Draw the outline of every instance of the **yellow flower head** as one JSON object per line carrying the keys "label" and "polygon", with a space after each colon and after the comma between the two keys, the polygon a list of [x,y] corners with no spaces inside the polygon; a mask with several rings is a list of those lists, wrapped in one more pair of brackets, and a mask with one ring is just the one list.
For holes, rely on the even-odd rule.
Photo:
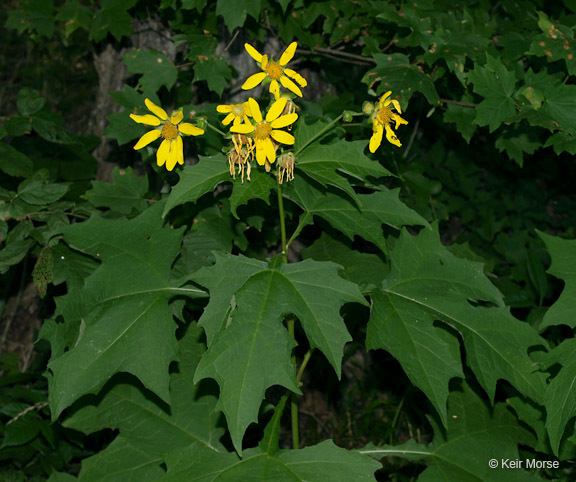
{"label": "yellow flower head", "polygon": [[229,114],[221,121],[224,126],[229,125],[233,120],[233,125],[235,126],[239,124],[244,120],[245,123],[249,122],[248,117],[251,117],[250,107],[248,102],[243,102],[245,103],[230,105],[218,105],[216,110],[220,113],[225,113]]}
{"label": "yellow flower head", "polygon": [[[374,153],[381,143],[384,129],[386,130],[386,139],[392,144],[401,147],[401,144],[390,124],[394,121],[395,123],[394,129],[396,130],[402,124],[408,124],[408,122],[398,115],[402,113],[400,105],[398,101],[394,99],[388,99],[392,91],[387,91],[381,98],[378,105],[373,113],[373,134],[370,140],[369,151]],[[398,113],[392,112],[394,108]]]}
{"label": "yellow flower head", "polygon": [[156,127],[156,129],[148,132],[142,136],[134,147],[135,151],[141,149],[160,137],[164,138],[157,152],[157,165],[161,166],[165,164],[168,171],[172,171],[176,164],[183,164],[184,160],[183,153],[183,144],[181,135],[190,135],[197,136],[203,134],[203,130],[189,123],[181,123],[183,116],[182,111],[174,111],[169,118],[165,110],[155,104],[148,99],[144,99],[147,107],[154,115],[149,114],[141,115],[130,114],[130,116],[135,122]]}
{"label": "yellow flower head", "polygon": [[231,127],[230,131],[235,133],[248,134],[252,134],[256,147],[256,159],[259,165],[265,165],[267,160],[269,164],[274,163],[276,158],[276,148],[273,142],[292,145],[295,140],[294,136],[286,132],[278,129],[286,127],[294,123],[298,119],[298,114],[294,113],[282,115],[287,102],[286,97],[281,97],[270,107],[264,120],[258,104],[252,97],[248,100],[251,112],[256,125],[254,125],[250,122],[244,124],[240,124]]}
{"label": "yellow flower head", "polygon": [[297,42],[292,42],[286,49],[281,56],[278,62],[268,59],[268,56],[260,54],[256,49],[249,44],[245,43],[245,48],[251,57],[255,59],[260,65],[262,72],[257,73],[249,77],[242,86],[242,89],[247,90],[252,89],[263,82],[268,77],[271,81],[269,91],[274,94],[275,98],[278,99],[280,94],[280,88],[279,83],[284,87],[302,98],[302,93],[300,89],[291,79],[295,80],[301,87],[307,86],[307,82],[303,77],[293,70],[284,67],[293,59],[297,45]]}

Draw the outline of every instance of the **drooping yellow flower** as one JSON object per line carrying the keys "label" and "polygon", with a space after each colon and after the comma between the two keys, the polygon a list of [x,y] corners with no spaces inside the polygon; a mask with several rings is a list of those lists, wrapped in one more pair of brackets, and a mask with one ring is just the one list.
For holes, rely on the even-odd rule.
{"label": "drooping yellow flower", "polygon": [[242,86],[242,89],[247,90],[251,89],[262,83],[268,77],[271,81],[269,91],[274,94],[275,98],[279,99],[280,89],[279,83],[284,87],[302,98],[302,93],[300,89],[291,79],[295,80],[301,87],[307,86],[307,81],[299,74],[293,70],[284,67],[293,59],[297,45],[297,42],[292,42],[286,49],[281,56],[278,62],[268,59],[268,55],[263,55],[248,43],[245,44],[245,48],[251,57],[255,59],[259,64],[263,72],[256,73],[248,78]]}
{"label": "drooping yellow flower", "polygon": [[295,139],[293,135],[279,129],[286,127],[294,123],[298,119],[298,114],[294,113],[285,115],[281,115],[286,105],[287,101],[286,97],[281,97],[270,107],[264,120],[258,104],[252,97],[248,100],[253,118],[256,124],[248,123],[232,126],[230,130],[232,132],[244,134],[252,134],[256,147],[256,159],[259,165],[270,164],[274,163],[276,156],[276,148],[273,142],[290,145],[294,144]]}
{"label": "drooping yellow flower", "polygon": [[[394,131],[402,124],[408,124],[408,122],[398,115],[402,113],[400,105],[398,101],[394,99],[388,99],[392,91],[387,91],[380,99],[378,106],[373,113],[373,134],[370,140],[369,151],[374,153],[381,143],[384,130],[386,131],[386,139],[392,144],[401,147],[401,144]],[[393,131],[391,124],[393,120],[396,123]],[[398,113],[393,112],[393,107]]]}
{"label": "drooping yellow flower", "polygon": [[190,123],[181,123],[183,116],[182,111],[174,111],[170,117],[168,115],[165,110],[155,104],[148,99],[144,99],[147,107],[154,115],[149,114],[141,115],[129,114],[134,122],[157,127],[142,136],[134,147],[135,151],[141,149],[160,137],[164,138],[157,151],[157,165],[161,166],[165,164],[168,171],[172,171],[176,164],[184,164],[182,135],[190,135],[197,136],[203,134],[205,131],[197,127]]}
{"label": "drooping yellow flower", "polygon": [[226,105],[218,105],[216,110],[220,113],[229,113],[222,121],[223,126],[229,125],[233,120],[233,125],[235,126],[239,124],[244,120],[245,123],[249,122],[248,117],[251,116],[250,107],[248,101],[240,104]]}

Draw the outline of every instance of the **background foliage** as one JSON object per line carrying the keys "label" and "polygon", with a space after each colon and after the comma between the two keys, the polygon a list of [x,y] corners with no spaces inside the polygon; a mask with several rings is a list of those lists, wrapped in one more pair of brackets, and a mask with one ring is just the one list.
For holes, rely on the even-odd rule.
{"label": "background foliage", "polygon": [[[0,264],[1,300],[0,466],[3,480],[128,480],[270,480],[574,480],[575,420],[576,241],[573,156],[576,152],[575,2],[496,2],[301,0],[124,0],[9,1],[1,12],[0,87]],[[225,154],[229,140],[207,127],[205,136],[185,139],[185,166],[170,173],[155,165],[155,148],[131,149],[145,128],[130,119],[129,113],[144,113],[144,99],[183,110],[186,120],[219,126],[216,104],[243,102],[248,96],[239,86],[258,69],[243,47],[245,41],[276,57],[295,39],[299,47],[292,65],[308,80],[294,129],[295,180],[278,185],[275,166],[270,173],[254,165],[250,181],[231,178]],[[367,150],[372,125],[353,113],[391,89],[409,123],[397,130],[403,146],[382,145],[373,156]],[[490,469],[489,459],[559,461],[558,468]],[[282,220],[286,224],[288,251],[283,257]],[[300,440],[294,440],[296,400]],[[249,95],[267,97],[267,89]]]}

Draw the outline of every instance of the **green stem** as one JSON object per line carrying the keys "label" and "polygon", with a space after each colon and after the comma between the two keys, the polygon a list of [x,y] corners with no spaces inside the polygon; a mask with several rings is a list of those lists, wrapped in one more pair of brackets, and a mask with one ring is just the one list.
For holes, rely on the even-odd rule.
{"label": "green stem", "polygon": [[206,120],[206,126],[217,132],[223,136],[226,136],[227,134],[214,126],[211,124]]}
{"label": "green stem", "polygon": [[298,149],[294,155],[296,157],[309,145],[322,135],[333,127],[343,116],[343,114],[339,116],[330,123],[319,132],[310,139],[302,146]]}
{"label": "green stem", "polygon": [[297,381],[299,385],[304,371],[314,351],[314,348],[310,348],[305,355],[297,375]]}
{"label": "green stem", "polygon": [[278,205],[279,209],[281,230],[281,240],[282,253],[285,264],[288,262],[287,255],[286,229],[285,222],[285,214],[283,205],[283,201],[281,185],[278,178],[277,187]]}

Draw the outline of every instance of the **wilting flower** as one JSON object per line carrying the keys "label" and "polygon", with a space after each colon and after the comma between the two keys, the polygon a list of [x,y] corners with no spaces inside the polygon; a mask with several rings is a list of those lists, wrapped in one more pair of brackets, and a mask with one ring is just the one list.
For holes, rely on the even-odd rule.
{"label": "wilting flower", "polygon": [[270,164],[274,163],[276,158],[276,148],[273,142],[292,145],[295,140],[294,136],[284,131],[278,129],[289,126],[297,120],[298,114],[294,113],[282,115],[287,102],[286,97],[280,97],[269,109],[264,120],[258,104],[253,98],[249,98],[250,109],[256,125],[249,123],[241,124],[231,127],[230,131],[235,133],[246,134],[252,134],[256,147],[256,159],[259,165]]}
{"label": "wilting flower", "polygon": [[[386,130],[386,138],[390,143],[400,147],[402,145],[394,132],[402,124],[408,124],[408,122],[398,115],[402,113],[400,105],[398,101],[394,99],[388,99],[392,91],[387,91],[380,99],[378,106],[373,113],[373,134],[370,140],[369,151],[374,153],[381,143],[383,135],[383,131]],[[395,123],[394,130],[390,127],[393,120]],[[393,107],[398,113],[393,112]]]}
{"label": "wilting flower", "polygon": [[197,136],[203,134],[203,130],[189,123],[181,123],[183,116],[182,111],[174,111],[169,118],[165,110],[155,104],[148,99],[144,99],[147,107],[154,115],[149,114],[141,115],[130,114],[130,116],[135,122],[157,127],[142,136],[134,147],[135,151],[141,149],[160,137],[164,138],[157,151],[157,165],[161,166],[165,164],[168,171],[172,171],[176,164],[183,164],[184,160],[183,155],[183,148],[182,135],[190,135]]}
{"label": "wilting flower", "polygon": [[251,57],[255,59],[259,64],[263,72],[256,73],[249,77],[242,86],[242,89],[247,90],[252,89],[263,82],[268,77],[271,81],[269,91],[274,94],[275,98],[278,99],[280,91],[279,83],[297,95],[302,97],[302,93],[300,89],[291,79],[295,80],[301,87],[305,87],[308,83],[303,77],[293,70],[284,67],[293,59],[297,45],[297,42],[292,42],[286,49],[281,56],[278,62],[268,59],[268,55],[263,55],[249,44],[245,43],[245,48]]}
{"label": "wilting flower", "polygon": [[245,171],[247,171],[247,180],[250,181],[251,167],[250,160],[254,160],[254,154],[255,146],[254,139],[242,134],[235,133],[232,137],[234,147],[228,155],[228,159],[230,174],[235,180],[236,172],[236,167],[237,165],[241,176],[241,180],[243,184]]}
{"label": "wilting flower", "polygon": [[294,179],[294,175],[295,157],[292,152],[287,152],[278,157],[278,169],[279,167],[278,178],[279,184],[282,184],[284,180],[284,176],[286,175],[286,180],[290,181]]}
{"label": "wilting flower", "polygon": [[249,122],[248,117],[251,116],[250,109],[248,102],[243,103],[230,105],[218,105],[216,110],[220,113],[229,113],[222,121],[223,126],[229,125],[233,121],[233,126],[240,124],[244,119],[244,122]]}

